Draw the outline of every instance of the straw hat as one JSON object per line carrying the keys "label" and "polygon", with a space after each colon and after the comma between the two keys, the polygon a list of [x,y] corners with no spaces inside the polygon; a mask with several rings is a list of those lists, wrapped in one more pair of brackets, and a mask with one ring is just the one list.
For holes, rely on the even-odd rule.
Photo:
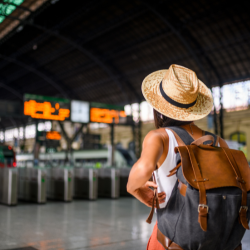
{"label": "straw hat", "polygon": [[142,87],[142,92],[147,102],[156,110],[162,114],[173,119],[183,121],[192,121],[201,119],[209,114],[213,106],[213,100],[211,92],[206,86],[205,84],[198,79],[195,72],[185,67],[173,64],[168,70],[160,70],[152,73],[143,80]]}

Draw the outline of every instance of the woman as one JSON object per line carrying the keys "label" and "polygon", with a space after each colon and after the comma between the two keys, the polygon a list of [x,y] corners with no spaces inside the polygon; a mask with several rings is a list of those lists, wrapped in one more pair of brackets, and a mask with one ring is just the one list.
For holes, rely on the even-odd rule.
{"label": "woman", "polygon": [[[193,121],[203,118],[209,114],[213,106],[213,100],[210,90],[197,77],[193,71],[178,65],[171,65],[168,70],[162,70],[154,72],[145,78],[142,84],[142,91],[144,96],[147,101],[154,109],[154,115],[155,125],[157,129],[149,132],[145,138],[143,144],[143,148],[140,159],[136,162],[131,171],[127,186],[127,190],[140,201],[151,208],[153,201],[154,191],[148,187],[158,188],[159,208],[164,208],[167,204],[174,186],[177,180],[176,176],[167,177],[169,171],[176,166],[176,155],[173,150],[180,143],[180,139],[170,130],[166,127],[173,126],[178,126],[184,129],[196,140],[204,135],[204,131],[195,125]],[[165,249],[157,240],[157,222],[149,240],[147,249],[152,250],[161,250]],[[151,178],[153,171],[156,178],[156,184],[151,181],[147,181]],[[219,138],[219,145],[226,145],[225,141]],[[183,249],[174,243],[173,249]]]}

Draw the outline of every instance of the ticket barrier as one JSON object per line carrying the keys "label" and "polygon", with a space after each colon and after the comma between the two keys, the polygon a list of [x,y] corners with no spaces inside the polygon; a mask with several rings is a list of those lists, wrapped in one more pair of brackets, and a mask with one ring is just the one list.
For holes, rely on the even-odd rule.
{"label": "ticket barrier", "polygon": [[129,174],[131,170],[131,168],[127,167],[123,167],[125,168],[120,168],[120,196],[130,196],[132,195],[127,192],[127,185]]}
{"label": "ticket barrier", "polygon": [[0,202],[7,205],[17,205],[17,190],[18,174],[17,169],[12,167],[3,167],[5,168],[0,168]]}
{"label": "ticket barrier", "polygon": [[120,194],[120,172],[118,169],[112,168],[102,168],[98,170],[98,197],[104,197],[115,198],[119,198]]}
{"label": "ticket barrier", "polygon": [[49,199],[60,200],[68,202],[72,201],[73,191],[73,168],[69,167],[52,167],[47,169],[47,198]]}
{"label": "ticket barrier", "polygon": [[86,199],[93,200],[97,199],[98,195],[98,170],[93,168],[75,167],[74,170],[74,197],[77,198],[82,198]]}
{"label": "ticket barrier", "polygon": [[44,168],[34,167],[28,168],[30,167],[22,167],[18,168],[18,198],[22,200],[31,201],[39,203],[46,203],[46,171]]}

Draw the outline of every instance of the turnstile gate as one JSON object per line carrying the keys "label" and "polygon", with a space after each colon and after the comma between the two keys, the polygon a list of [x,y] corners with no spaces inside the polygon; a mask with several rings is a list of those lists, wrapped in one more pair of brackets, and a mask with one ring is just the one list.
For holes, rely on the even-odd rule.
{"label": "turnstile gate", "polygon": [[120,194],[119,192],[120,190],[120,177],[119,170],[114,168],[100,168],[98,174],[98,196],[101,197],[119,198]]}
{"label": "turnstile gate", "polygon": [[93,200],[97,199],[98,183],[98,169],[79,167],[75,167],[74,170],[74,197],[77,198],[83,198]]}
{"label": "turnstile gate", "polygon": [[60,200],[67,201],[72,201],[73,191],[73,168],[61,167],[54,167],[47,169],[47,198],[50,199]]}
{"label": "turnstile gate", "polygon": [[125,168],[126,167],[118,169],[120,170],[120,196],[133,196],[127,192],[127,185],[129,174],[131,170],[132,169],[127,167]]}
{"label": "turnstile gate", "polygon": [[4,167],[5,168],[0,168],[0,202],[4,204],[11,205],[16,205],[17,203],[17,189],[18,175],[17,170],[16,168],[12,168]]}
{"label": "turnstile gate", "polygon": [[19,178],[18,183],[18,198],[23,200],[32,201],[39,203],[46,203],[46,170],[43,168],[33,168],[21,167],[19,168],[18,169],[18,174]]}

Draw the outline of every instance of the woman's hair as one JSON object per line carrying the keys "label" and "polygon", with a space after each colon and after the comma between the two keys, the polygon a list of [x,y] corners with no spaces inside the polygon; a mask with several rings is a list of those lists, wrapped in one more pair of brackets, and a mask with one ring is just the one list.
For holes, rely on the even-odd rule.
{"label": "woman's hair", "polygon": [[154,113],[154,118],[155,126],[157,129],[159,128],[173,126],[179,126],[189,124],[193,122],[191,121],[181,121],[175,120],[166,116],[163,115],[154,109],[153,111]]}

